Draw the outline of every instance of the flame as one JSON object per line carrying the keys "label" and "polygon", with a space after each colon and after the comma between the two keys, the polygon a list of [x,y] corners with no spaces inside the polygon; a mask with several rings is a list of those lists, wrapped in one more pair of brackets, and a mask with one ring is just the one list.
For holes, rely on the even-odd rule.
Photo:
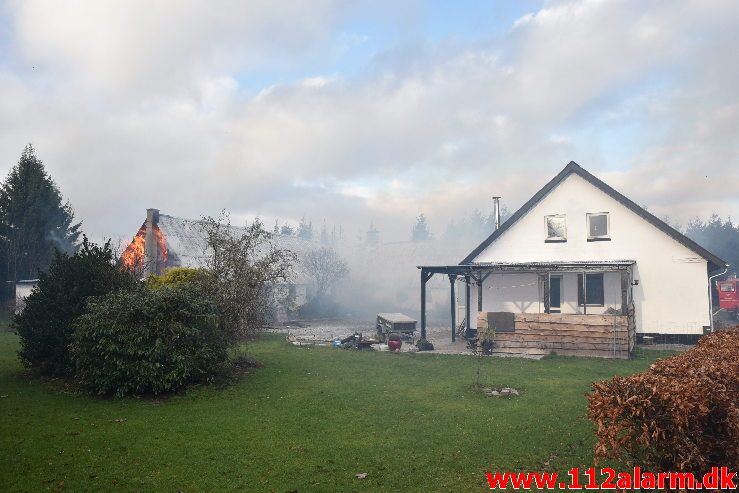
{"label": "flame", "polygon": [[[143,224],[130,243],[123,252],[120,259],[122,265],[126,269],[136,273],[142,273],[144,268],[145,252],[146,224]],[[168,251],[166,241],[159,227],[155,223],[153,230],[159,252],[159,261],[155,271],[158,272],[167,264],[168,256]]]}

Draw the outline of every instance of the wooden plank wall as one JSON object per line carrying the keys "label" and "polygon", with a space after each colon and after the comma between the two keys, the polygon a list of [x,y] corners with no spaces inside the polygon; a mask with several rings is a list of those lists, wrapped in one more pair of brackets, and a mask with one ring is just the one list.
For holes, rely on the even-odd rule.
{"label": "wooden plank wall", "polygon": [[[560,314],[514,314],[515,328],[513,332],[495,332],[493,354],[508,355],[544,355],[555,353],[560,355],[628,359],[634,346],[635,333],[633,304],[626,315],[582,315]],[[478,328],[489,328],[489,319],[488,312],[480,312],[478,318]]]}

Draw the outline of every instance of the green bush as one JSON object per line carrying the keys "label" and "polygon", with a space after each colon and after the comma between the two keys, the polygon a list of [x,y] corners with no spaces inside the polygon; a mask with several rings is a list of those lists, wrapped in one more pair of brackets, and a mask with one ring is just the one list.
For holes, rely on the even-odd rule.
{"label": "green bush", "polygon": [[86,236],[79,251],[73,255],[56,253],[47,273],[40,274],[37,288],[28,296],[24,310],[14,318],[12,327],[20,336],[21,348],[19,356],[23,364],[46,375],[59,376],[71,375],[74,368],[70,358],[69,345],[72,340],[74,329],[73,322],[82,314],[88,297],[100,296],[135,284],[133,277],[114,266],[115,258],[109,242],[101,246],[90,243]]}
{"label": "green bush", "polygon": [[156,394],[176,390],[190,383],[208,381],[224,370],[228,357],[229,340],[219,328],[215,304],[193,283],[181,283],[154,289],[143,283],[133,289],[116,292],[89,302],[87,309],[78,320],[71,349],[79,381],[96,393],[121,395],[151,393]]}
{"label": "green bush", "polygon": [[417,341],[416,346],[417,347],[419,351],[433,351],[434,347],[432,343],[426,339],[422,338]]}
{"label": "green bush", "polygon": [[203,269],[183,267],[168,268],[162,275],[152,275],[146,279],[147,284],[152,288],[156,289],[164,287],[168,287],[191,283],[198,283],[205,282],[209,276],[208,272]]}

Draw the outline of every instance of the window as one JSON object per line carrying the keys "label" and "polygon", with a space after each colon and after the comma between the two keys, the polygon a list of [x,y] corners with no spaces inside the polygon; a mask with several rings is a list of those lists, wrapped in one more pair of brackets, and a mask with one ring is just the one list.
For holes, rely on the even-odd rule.
{"label": "window", "polygon": [[566,222],[565,215],[551,215],[545,216],[546,236],[546,242],[564,242],[567,240],[566,229]]}
{"label": "window", "polygon": [[603,212],[605,213],[586,213],[588,233],[588,241],[610,240],[609,213]]}
{"label": "window", "polygon": [[583,281],[582,274],[578,274],[578,306],[584,306],[587,300],[587,306],[604,306],[604,277],[603,273],[598,273],[596,274],[586,274],[585,285],[585,298],[583,295]]}
{"label": "window", "polygon": [[736,290],[736,285],[732,283],[723,283],[719,284],[719,290],[722,292],[735,292]]}

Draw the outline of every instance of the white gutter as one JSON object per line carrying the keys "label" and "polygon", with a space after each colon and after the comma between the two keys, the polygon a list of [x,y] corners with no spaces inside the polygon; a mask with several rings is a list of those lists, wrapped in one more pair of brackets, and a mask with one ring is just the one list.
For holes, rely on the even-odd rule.
{"label": "white gutter", "polygon": [[710,332],[713,333],[714,329],[713,315],[714,315],[713,311],[712,302],[712,280],[715,278],[724,274],[728,271],[729,265],[730,264],[726,264],[723,272],[714,275],[709,277],[708,289],[709,293],[709,305],[710,327]]}

